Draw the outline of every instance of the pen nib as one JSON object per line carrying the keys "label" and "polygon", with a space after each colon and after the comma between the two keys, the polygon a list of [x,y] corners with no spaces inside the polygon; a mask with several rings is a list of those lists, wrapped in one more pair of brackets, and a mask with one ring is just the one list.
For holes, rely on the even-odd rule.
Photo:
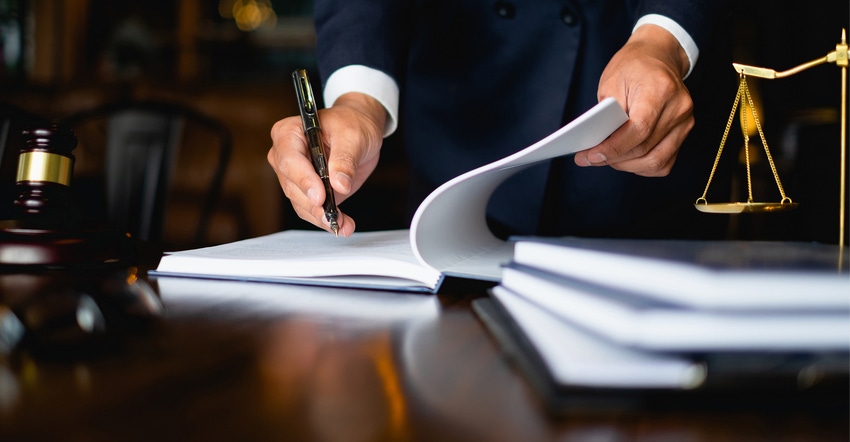
{"label": "pen nib", "polygon": [[338,223],[334,221],[335,222],[331,222],[331,226],[330,226],[334,234],[338,237],[339,228]]}

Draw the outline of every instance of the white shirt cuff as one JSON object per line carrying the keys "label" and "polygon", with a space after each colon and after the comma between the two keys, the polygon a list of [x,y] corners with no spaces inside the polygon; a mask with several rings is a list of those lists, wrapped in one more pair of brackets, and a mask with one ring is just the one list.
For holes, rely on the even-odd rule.
{"label": "white shirt cuff", "polygon": [[349,65],[332,72],[325,85],[323,95],[326,107],[331,107],[340,96],[350,92],[359,92],[370,96],[377,100],[386,110],[388,114],[383,136],[386,137],[395,132],[398,124],[399,88],[393,78],[381,71],[361,65]]}
{"label": "white shirt cuff", "polygon": [[665,16],[657,14],[648,14],[640,18],[636,23],[633,32],[639,27],[646,24],[652,24],[663,28],[672,34],[677,40],[687,55],[689,62],[689,68],[683,79],[687,78],[690,74],[697,61],[699,54],[699,50],[696,44],[688,33],[677,23],[673,20]]}

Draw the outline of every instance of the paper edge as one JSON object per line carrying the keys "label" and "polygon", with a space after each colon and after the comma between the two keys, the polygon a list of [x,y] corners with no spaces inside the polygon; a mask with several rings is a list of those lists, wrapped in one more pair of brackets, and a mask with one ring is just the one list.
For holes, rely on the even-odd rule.
{"label": "paper edge", "polygon": [[[432,264],[433,260],[429,260],[421,251],[419,237],[420,226],[429,208],[450,189],[477,176],[483,175],[494,170],[504,170],[510,168],[515,168],[514,173],[519,172],[523,166],[531,165],[551,158],[576,152],[584,148],[580,147],[570,152],[562,152],[555,155],[547,155],[541,158],[528,158],[555,140],[591,119],[606,116],[615,118],[616,126],[605,135],[599,142],[603,141],[627,121],[628,116],[614,98],[610,97],[601,101],[593,107],[556,131],[531,145],[515,153],[462,174],[446,182],[430,193],[419,206],[413,216],[410,228],[410,241],[413,252],[418,261],[424,265],[442,272],[446,270]],[[473,220],[477,220],[477,227],[481,229],[483,241],[477,244],[482,247],[491,244],[506,242],[495,237],[486,226],[486,203],[481,208],[481,212],[469,217]],[[499,184],[514,174],[508,174],[503,178],[499,179]]]}

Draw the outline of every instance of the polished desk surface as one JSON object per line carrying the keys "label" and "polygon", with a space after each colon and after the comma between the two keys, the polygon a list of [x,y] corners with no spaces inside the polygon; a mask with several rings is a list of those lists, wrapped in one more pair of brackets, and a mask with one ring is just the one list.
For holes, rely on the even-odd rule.
{"label": "polished desk surface", "polygon": [[550,415],[528,383],[504,355],[470,308],[470,301],[484,293],[451,293],[438,296],[156,277],[150,282],[162,296],[163,315],[151,324],[123,334],[119,342],[80,356],[53,357],[21,351],[0,357],[0,440],[313,440],[338,441],[413,440],[536,440],[583,441],[848,440],[848,416],[792,410],[773,412],[735,408],[643,410],[608,410]]}

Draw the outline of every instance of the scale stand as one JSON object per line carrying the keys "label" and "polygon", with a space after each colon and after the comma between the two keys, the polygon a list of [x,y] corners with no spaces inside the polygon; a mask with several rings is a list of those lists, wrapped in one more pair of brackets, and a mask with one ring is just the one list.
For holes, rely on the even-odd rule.
{"label": "scale stand", "polygon": [[[738,90],[734,102],[716,157],[703,193],[694,204],[699,211],[710,213],[777,212],[795,208],[799,205],[786,196],[767,144],[746,80],[747,76],[769,79],[784,78],[824,63],[834,63],[841,68],[841,86],[840,161],[839,198],[839,247],[844,248],[844,231],[846,188],[847,136],[847,86],[848,46],[846,36],[846,30],[842,29],[841,41],[836,46],[835,50],[823,57],[803,64],[786,71],[778,72],[772,69],[732,63],[740,78]],[[747,175],[748,197],[747,202],[710,203],[705,199],[718,164],[740,101],[745,99],[747,104],[741,106],[741,124],[743,133]],[[750,170],[748,124],[746,113],[749,106],[781,198],[779,202],[757,202],[753,200]]]}

